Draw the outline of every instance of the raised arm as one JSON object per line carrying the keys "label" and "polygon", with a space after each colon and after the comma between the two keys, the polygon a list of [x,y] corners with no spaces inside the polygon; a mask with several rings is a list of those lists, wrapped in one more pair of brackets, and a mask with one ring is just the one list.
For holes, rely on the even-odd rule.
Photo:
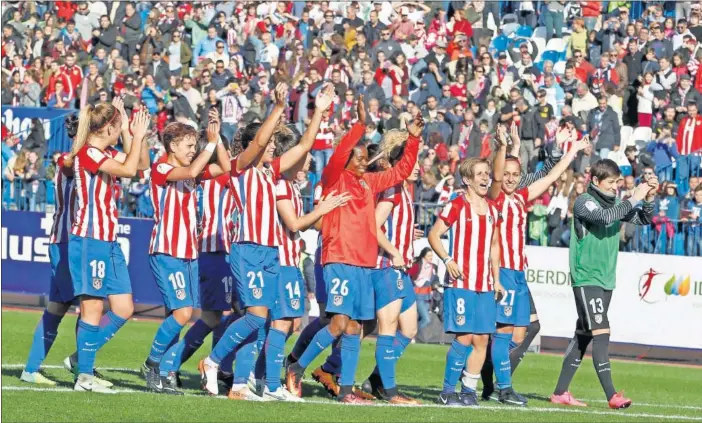
{"label": "raised arm", "polygon": [[562,155],[562,151],[560,146],[554,145],[553,149],[550,155],[548,155],[546,160],[545,160],[543,168],[537,172],[524,174],[522,176],[518,188],[523,188],[528,186],[532,184],[538,180],[546,176],[549,172],[561,159]]}
{"label": "raised arm", "polygon": [[[123,164],[126,159],[126,154],[128,154],[131,149],[132,141],[132,135],[129,128],[129,118],[124,108],[124,103],[122,97],[115,97],[112,101],[113,104],[121,114],[121,136],[124,153],[119,153],[113,158]],[[137,166],[137,170],[147,170],[150,166],[150,160],[148,148],[142,148]]]}
{"label": "raised arm", "polygon": [[150,114],[145,110],[138,112],[132,124],[132,132],[134,136],[132,141],[131,148],[123,163],[115,159],[107,159],[101,163],[98,169],[101,171],[117,177],[132,177],[136,175],[139,160],[143,142],[145,137],[146,131],[150,122]]}
{"label": "raised arm", "polygon": [[207,165],[218,144],[219,138],[218,124],[210,120],[207,129],[207,136],[208,144],[191,163],[189,166],[183,167],[175,167],[166,175],[166,181],[176,181],[193,179],[200,175]]}
{"label": "raised arm", "polygon": [[424,127],[424,122],[420,112],[418,113],[414,120],[408,127],[409,136],[401,159],[393,168],[382,172],[367,174],[364,177],[373,192],[378,193],[403,181],[409,177],[415,165],[416,165],[419,145],[419,137]]}
{"label": "raised arm", "polygon": [[310,228],[324,216],[336,208],[344,205],[351,197],[346,194],[336,195],[332,193],[321,200],[311,213],[298,217],[295,212],[292,202],[289,197],[277,200],[276,205],[277,210],[280,217],[286,227],[293,232],[304,231]]}
{"label": "raised arm", "polygon": [[315,110],[310,122],[299,143],[281,156],[280,165],[280,173],[284,172],[288,170],[301,160],[304,160],[307,154],[311,149],[314,143],[324,114],[332,104],[334,96],[334,85],[328,82],[323,90],[318,93],[315,103]]}
{"label": "raised arm", "polygon": [[[633,223],[637,223],[637,217],[634,209],[648,194],[652,187],[646,183],[638,185],[634,190],[632,197],[619,203],[608,209],[604,209],[596,202],[581,195],[576,199],[573,212],[575,217],[581,220],[591,223],[604,226],[610,225],[615,222],[624,220]],[[652,203],[651,205],[651,213],[652,211]]]}
{"label": "raised arm", "polygon": [[206,179],[215,178],[231,171],[231,159],[228,152],[223,143],[220,134],[221,124],[218,111],[213,107],[209,112],[209,122],[213,124],[212,126],[208,125],[207,131],[209,136],[209,132],[212,131],[217,135],[217,145],[215,151],[217,163],[213,163],[206,166],[204,171],[200,176],[201,179]]}
{"label": "raised arm", "polygon": [[658,178],[655,176],[651,176],[644,185],[648,185],[649,190],[644,200],[641,204],[641,208],[634,208],[621,220],[638,225],[647,225],[651,223],[654,210],[654,201],[655,195],[658,190],[659,184]]}
{"label": "raised arm", "polygon": [[252,164],[257,157],[265,150],[272,136],[276,126],[285,109],[285,103],[287,98],[288,88],[286,83],[279,83],[275,89],[275,96],[276,102],[270,114],[258,131],[254,139],[242,153],[238,156],[236,160],[232,165],[232,170],[238,173]]}
{"label": "raised arm", "polygon": [[550,171],[546,176],[536,181],[532,184],[528,186],[528,201],[532,201],[542,195],[548,188],[550,186],[555,183],[568,168],[576,157],[578,152],[583,150],[589,145],[589,141],[585,138],[584,139],[576,142],[568,152]]}
{"label": "raised arm", "polygon": [[504,173],[507,150],[507,144],[505,134],[505,129],[503,125],[498,124],[497,131],[497,138],[500,143],[500,147],[496,153],[494,160],[492,182],[488,193],[489,199],[494,199],[498,197],[502,189],[502,184]]}
{"label": "raised arm", "polygon": [[321,179],[324,186],[331,186],[338,180],[346,165],[356,145],[362,138],[364,134],[366,114],[363,96],[362,94],[357,101],[358,120],[351,128],[348,133],[344,136],[332,155],[326,167],[324,168]]}
{"label": "raised arm", "polygon": [[500,232],[499,226],[497,226],[492,236],[490,254],[490,265],[494,283],[493,286],[495,292],[496,298],[501,298],[506,293],[500,282],[500,263],[501,255]]}

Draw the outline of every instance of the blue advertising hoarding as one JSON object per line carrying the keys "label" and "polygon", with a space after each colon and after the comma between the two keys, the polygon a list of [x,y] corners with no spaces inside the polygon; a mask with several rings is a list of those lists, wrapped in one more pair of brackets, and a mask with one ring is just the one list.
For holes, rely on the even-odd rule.
{"label": "blue advertising hoarding", "polygon": [[[2,292],[36,295],[48,295],[50,282],[51,268],[49,260],[49,236],[53,220],[53,214],[3,210],[1,216],[2,220],[1,247]],[[118,240],[127,261],[135,302],[146,304],[162,304],[162,298],[154,280],[149,265],[149,257],[148,253],[150,237],[154,222],[149,219],[140,219],[120,218],[118,228]]]}
{"label": "blue advertising hoarding", "polygon": [[44,127],[44,136],[48,143],[48,147],[46,152],[48,158],[56,151],[66,151],[70,150],[71,140],[68,136],[65,126],[64,121],[66,115],[77,112],[76,110],[52,108],[8,107],[3,107],[1,117],[2,123],[7,127],[10,132],[19,136],[22,140],[26,139],[31,130],[31,121],[36,118],[42,120]]}

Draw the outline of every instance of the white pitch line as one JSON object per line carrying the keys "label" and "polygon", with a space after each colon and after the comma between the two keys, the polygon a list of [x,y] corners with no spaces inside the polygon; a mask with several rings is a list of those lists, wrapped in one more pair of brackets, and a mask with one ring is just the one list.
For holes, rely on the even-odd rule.
{"label": "white pitch line", "polygon": [[[664,419],[698,421],[702,421],[702,417],[641,413],[635,413],[612,411],[584,410],[580,409],[568,408],[526,407],[524,408],[482,405],[473,409],[477,410],[505,411],[528,412],[562,413],[592,415],[604,415],[634,417],[653,419]],[[1,386],[2,390],[15,391],[52,392],[73,393],[78,392],[68,388],[40,388],[29,386]],[[403,405],[393,405],[378,402],[371,405],[365,405],[365,407],[383,407],[424,408],[448,408],[437,404],[423,404],[419,406]],[[331,401],[308,400],[303,403],[321,405],[329,405],[359,407],[364,407],[361,405],[352,405]],[[158,395],[144,391],[121,389],[115,389],[116,393],[124,394],[126,393]],[[205,397],[205,395],[199,395],[186,393],[186,396],[195,397]],[[220,396],[216,399],[226,399],[226,397]],[[462,407],[455,407],[459,409]]]}
{"label": "white pitch line", "polygon": [[[98,367],[97,370],[102,371],[126,372],[131,373],[140,373],[140,370],[131,368],[113,367]],[[24,369],[25,364],[2,364],[2,369]],[[65,369],[64,365],[42,365],[40,369]]]}

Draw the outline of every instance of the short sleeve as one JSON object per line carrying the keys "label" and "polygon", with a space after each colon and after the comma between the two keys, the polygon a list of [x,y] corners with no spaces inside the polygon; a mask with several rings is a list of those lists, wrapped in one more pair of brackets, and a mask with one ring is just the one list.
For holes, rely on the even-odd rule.
{"label": "short sleeve", "polygon": [[444,206],[439,216],[446,224],[448,226],[452,226],[456,221],[460,212],[459,208],[460,208],[456,201],[452,201]]}
{"label": "short sleeve", "polygon": [[528,186],[522,188],[517,191],[517,195],[519,195],[522,197],[525,204],[528,202],[529,196],[529,191]]}
{"label": "short sleeve", "polygon": [[116,149],[112,147],[108,147],[105,151],[110,157],[111,158],[115,159],[120,152]]}
{"label": "short sleeve", "polygon": [[175,167],[167,163],[157,163],[152,166],[152,171],[151,178],[153,182],[157,185],[162,186],[166,184],[168,175]]}
{"label": "short sleeve", "polygon": [[384,191],[379,195],[378,200],[380,202],[390,202],[394,205],[398,205],[401,200],[401,192],[398,186],[393,187],[389,188]]}
{"label": "short sleeve", "polygon": [[289,183],[283,179],[279,179],[276,184],[276,200],[292,200],[292,190]]}
{"label": "short sleeve", "polygon": [[78,155],[79,157],[81,167],[82,167],[94,174],[98,172],[99,168],[108,158],[103,151],[95,147],[89,146],[81,150]]}
{"label": "short sleeve", "polygon": [[231,174],[233,177],[237,177],[241,175],[246,169],[237,170],[237,163],[240,155],[236,155],[231,161]]}

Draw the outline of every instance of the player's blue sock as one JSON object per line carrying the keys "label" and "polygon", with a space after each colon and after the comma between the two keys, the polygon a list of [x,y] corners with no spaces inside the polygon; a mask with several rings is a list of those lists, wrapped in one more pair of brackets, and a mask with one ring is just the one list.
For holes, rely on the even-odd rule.
{"label": "player's blue sock", "polygon": [[281,331],[271,327],[269,331],[264,348],[265,350],[266,360],[265,364],[266,384],[269,390],[272,392],[276,390],[281,386],[280,377],[284,356],[284,352],[287,335]]}
{"label": "player's blue sock", "polygon": [[314,337],[322,328],[326,326],[326,321],[323,321],[323,319],[318,318],[308,324],[302,331],[299,336],[292,350],[291,354],[295,359],[299,359],[307,348]]}
{"label": "player's blue sock", "polygon": [[[376,348],[375,353],[376,365],[385,390],[395,388],[395,373],[396,355],[393,344],[394,344],[394,337],[387,335],[378,335],[376,342]],[[342,361],[342,368],[344,367]]]}
{"label": "player's blue sock", "polygon": [[397,361],[403,354],[407,347],[411,343],[412,339],[407,337],[399,331],[397,331],[394,341],[393,345],[395,350],[395,357]]}
{"label": "player's blue sock", "polygon": [[314,359],[318,356],[330,345],[334,342],[335,338],[329,331],[328,327],[324,327],[315,335],[307,348],[299,358],[298,363],[300,367],[307,368]]}
{"label": "player's blue sock", "polygon": [[111,311],[108,311],[102,318],[99,325],[100,343],[98,349],[105,345],[121,328],[123,326],[126,324],[127,320],[122,318]]}
{"label": "player's blue sock", "polygon": [[233,351],[252,334],[265,324],[266,319],[247,312],[244,317],[234,322],[227,328],[220,341],[213,349],[210,357],[215,363],[219,364],[227,354]]}
{"label": "player's blue sock", "polygon": [[[220,366],[220,371],[225,372],[231,374],[233,373],[233,362],[237,352],[231,352],[221,361]],[[224,332],[229,325],[241,317],[238,313],[231,313],[230,315],[224,317],[227,317],[222,326]]]}
{"label": "player's blue sock", "polygon": [[341,337],[335,340],[332,344],[332,350],[330,354],[325,361],[321,367],[323,371],[324,371],[330,374],[336,375],[340,374],[341,368],[341,349],[340,347]]}
{"label": "player's blue sock", "polygon": [[519,344],[510,339],[509,345],[509,349],[510,355],[518,346],[519,348]]}
{"label": "player's blue sock", "polygon": [[158,330],[153,341],[148,359],[149,364],[159,364],[162,358],[172,341],[179,333],[182,329],[183,325],[179,324],[172,314],[163,321]]}
{"label": "player's blue sock", "polygon": [[63,317],[51,313],[46,309],[34,332],[33,340],[25,368],[25,371],[32,373],[39,371],[41,364],[44,360],[49,352],[56,338],[59,325]]}
{"label": "player's blue sock", "polygon": [[504,389],[512,386],[510,361],[509,352],[509,345],[513,334],[505,333],[494,333],[492,339],[491,355],[497,382],[496,386],[499,389]]}
{"label": "player's blue sock", "polygon": [[227,323],[229,320],[229,315],[222,315],[219,323],[212,331],[212,348],[214,348],[221,338],[225,331],[227,327]]}
{"label": "player's blue sock", "polygon": [[203,320],[199,319],[193,324],[185,334],[182,340],[183,344],[183,349],[180,355],[180,364],[187,362],[192,356],[201,346],[204,342],[204,340],[212,330]]}
{"label": "player's blue sock", "polygon": [[445,374],[442,393],[446,394],[455,393],[455,387],[460,377],[468,356],[468,351],[469,347],[462,344],[456,340],[454,340],[451,345],[447,353],[446,362]]}
{"label": "player's blue sock", "polygon": [[353,386],[357,367],[360,356],[361,339],[359,334],[354,335],[344,334],[341,338],[341,376],[339,382],[339,386]]}
{"label": "player's blue sock", "polygon": [[254,371],[254,378],[261,380],[265,380],[266,376],[266,354],[267,352],[265,346],[270,328],[270,321],[267,321],[265,326],[259,329],[257,340],[257,346],[258,356],[255,364]]}
{"label": "player's blue sock", "polygon": [[238,384],[246,384],[250,374],[254,366],[258,351],[257,348],[257,333],[252,333],[239,347],[235,354],[235,365],[233,375],[233,383]]}
{"label": "player's blue sock", "polygon": [[79,328],[77,336],[78,366],[78,373],[93,375],[94,364],[97,351],[101,343],[100,332],[100,327],[81,320],[79,323]]}

